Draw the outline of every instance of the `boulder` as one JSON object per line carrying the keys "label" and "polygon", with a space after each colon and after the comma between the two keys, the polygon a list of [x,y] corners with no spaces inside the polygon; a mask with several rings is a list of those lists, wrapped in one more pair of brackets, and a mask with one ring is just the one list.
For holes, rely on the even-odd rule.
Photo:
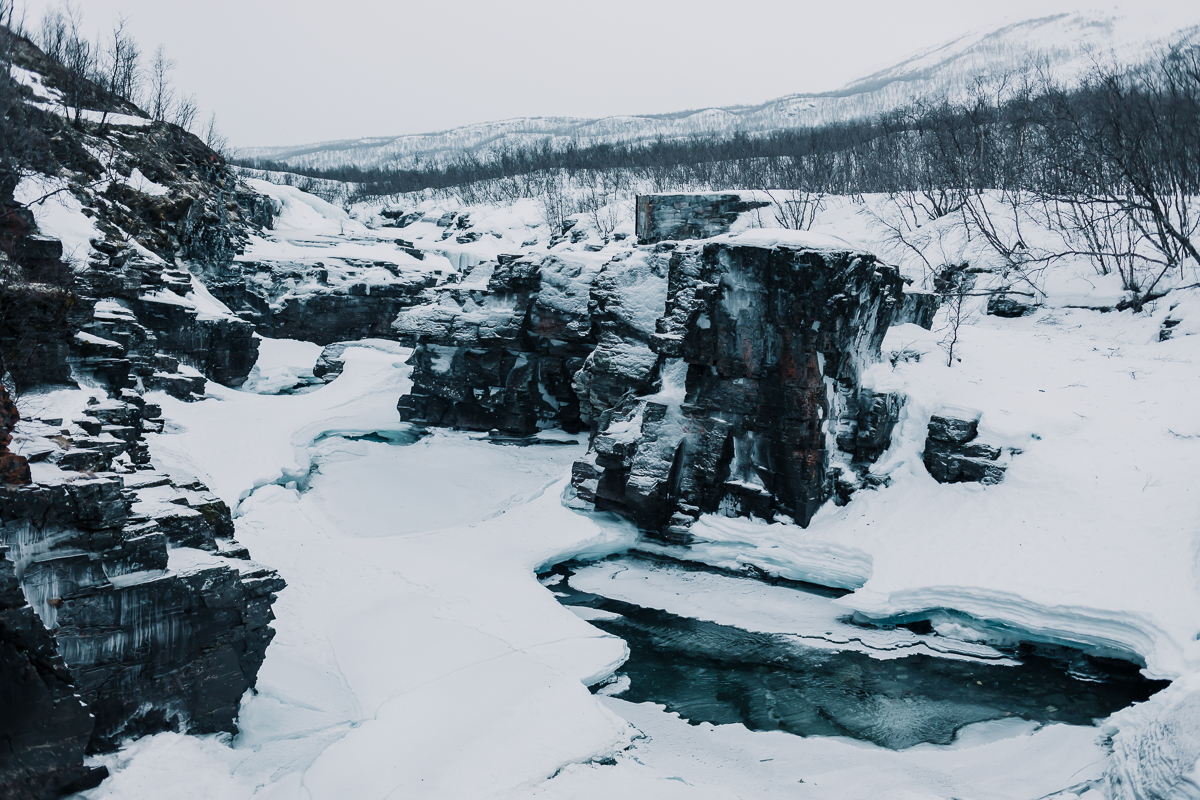
{"label": "boulder", "polygon": [[972,415],[961,411],[944,412],[931,416],[924,452],[924,464],[934,479],[941,483],[976,482],[987,484],[997,484],[1003,480],[1007,466],[999,461],[1002,454],[1002,449],[978,441],[979,414]]}

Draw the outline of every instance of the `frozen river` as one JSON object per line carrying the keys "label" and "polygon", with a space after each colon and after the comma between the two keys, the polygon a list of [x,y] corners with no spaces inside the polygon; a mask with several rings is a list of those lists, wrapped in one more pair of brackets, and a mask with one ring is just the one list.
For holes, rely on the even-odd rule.
{"label": "frozen river", "polygon": [[[189,405],[162,398],[170,426],[153,444],[156,462],[176,475],[201,477],[237,511],[238,537],[260,561],[278,569],[289,584],[275,606],[277,632],[254,693],[244,697],[237,738],[154,735],[105,758],[115,775],[88,797],[298,800],[421,798],[793,797],[802,781],[806,797],[852,798],[921,797],[1029,798],[1083,786],[1100,776],[1105,755],[1097,728],[1077,724],[1092,712],[1082,708],[1022,716],[1006,691],[978,687],[951,701],[958,716],[910,739],[850,738],[853,702],[835,724],[803,738],[763,727],[734,700],[713,702],[712,722],[688,723],[710,717],[656,688],[654,680],[701,688],[701,681],[670,673],[698,653],[674,655],[655,621],[653,597],[625,606],[621,624],[568,608],[538,576],[559,562],[600,559],[636,545],[635,531],[611,516],[575,512],[562,503],[568,469],[585,444],[505,448],[475,435],[438,431],[418,438],[396,418],[395,402],[407,387],[407,369],[395,355],[359,348],[348,351],[345,373],[330,385],[300,394],[262,395],[211,387],[211,399]],[[923,685],[907,655],[922,652],[929,668],[1015,675],[1027,669],[990,663],[1006,656],[969,643],[939,656],[940,642],[911,631],[873,632],[826,627],[827,603],[776,615],[788,619],[821,619],[817,650],[829,665],[821,680],[846,687],[871,684],[888,698],[887,673],[903,697]],[[276,371],[310,366],[317,352],[311,345],[264,342],[264,363]],[[760,684],[793,679],[767,656],[765,666],[747,658],[748,634],[730,645]],[[729,631],[771,627],[740,617],[725,623],[691,623],[715,647]],[[622,698],[589,691],[622,670],[632,685]],[[920,720],[938,698],[916,691],[922,699],[904,718]],[[784,600],[756,596],[747,607],[769,611]],[[702,595],[734,608],[737,595],[717,590]],[[988,713],[958,713],[988,697]],[[1048,687],[1031,703],[1053,705]]]}

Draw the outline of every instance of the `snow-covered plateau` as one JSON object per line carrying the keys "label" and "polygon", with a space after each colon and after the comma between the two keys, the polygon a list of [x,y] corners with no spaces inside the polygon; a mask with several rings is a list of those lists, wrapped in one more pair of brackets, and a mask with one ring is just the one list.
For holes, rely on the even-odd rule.
{"label": "snow-covered plateau", "polygon": [[[157,394],[167,425],[150,443],[154,464],[180,484],[200,478],[235,511],[238,540],[288,581],[274,608],[276,632],[254,690],[243,697],[237,736],[159,733],[97,758],[113,775],[86,798],[457,798],[514,797],[1141,798],[1196,798],[1200,742],[1200,520],[1197,491],[1200,439],[1194,401],[1200,381],[1200,289],[1179,287],[1139,312],[1114,310],[1121,287],[1082,261],[1056,264],[1037,279],[1045,295],[1032,315],[1002,319],[972,305],[958,329],[953,363],[944,351],[948,309],[941,310],[931,331],[910,323],[891,327],[863,385],[907,396],[890,446],[870,470],[882,481],[818,511],[808,527],[715,515],[701,516],[686,547],[649,541],[615,514],[581,508],[568,479],[572,463],[585,456],[588,437],[549,430],[523,440],[401,423],[395,401],[412,389],[408,349],[370,341],[340,349],[341,374],[326,384],[311,381],[319,345],[264,338],[255,370],[240,390],[212,384],[199,403]],[[684,718],[661,703],[621,700],[629,679],[611,680],[630,656],[626,642],[598,627],[611,612],[563,605],[551,567],[596,562],[570,579],[571,587],[684,617],[787,638],[835,658],[843,652],[892,662],[918,652],[925,658],[1017,670],[1016,641],[1068,645],[1091,657],[1125,659],[1170,687],[1093,725],[1001,718],[961,726],[951,742],[893,749],[845,736],[803,736]],[[439,208],[429,200],[401,235],[465,286],[483,292],[499,252],[546,252],[548,233],[531,208]],[[978,416],[980,438],[1013,451],[1003,483],[937,483],[921,460],[930,416],[948,407]],[[352,218],[295,191],[277,191],[285,232],[272,247],[302,247],[302,211],[323,248],[385,236],[375,207],[352,209]],[[743,219],[728,236],[756,244],[816,240],[888,253],[870,197],[862,204],[833,198],[814,227],[823,237],[757,230],[764,218]],[[561,237],[548,245],[580,280],[592,280],[591,262],[631,257],[632,244],[616,241],[588,248]],[[631,569],[603,559],[633,550],[718,568],[712,572]],[[927,246],[985,265],[987,255],[948,231],[925,234]],[[468,215],[476,241],[447,241],[447,215]],[[820,601],[789,588],[788,580],[845,590]],[[662,303],[661,291],[644,290],[633,305]],[[894,626],[909,619],[929,621],[923,629]],[[787,579],[778,587],[746,576]]]}

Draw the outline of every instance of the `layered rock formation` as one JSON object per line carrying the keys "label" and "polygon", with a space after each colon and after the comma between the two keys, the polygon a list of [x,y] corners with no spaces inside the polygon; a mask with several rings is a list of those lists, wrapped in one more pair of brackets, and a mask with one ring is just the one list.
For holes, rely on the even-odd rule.
{"label": "layered rock formation", "polygon": [[688,527],[702,512],[790,518],[803,526],[833,493],[835,477],[852,462],[870,462],[884,446],[895,418],[896,400],[864,399],[858,384],[862,368],[878,358],[881,341],[902,297],[902,280],[894,270],[877,264],[873,255],[804,233],[781,232],[771,237],[729,237],[703,244],[681,245],[672,252],[666,306],[651,344],[662,357],[660,392],[647,397],[630,397],[602,415],[589,458],[574,465],[573,483],[580,498],[629,515],[643,530],[685,542]]}
{"label": "layered rock formation", "polygon": [[11,547],[18,581],[42,623],[49,628],[80,695],[96,719],[89,746],[106,750],[125,737],[178,729],[200,732],[233,731],[241,695],[252,686],[273,633],[269,626],[273,594],[284,586],[276,573],[247,561],[244,549],[225,537],[233,531],[228,509],[206,493],[174,487],[165,476],[141,473],[129,476],[107,475],[0,489],[0,539]]}
{"label": "layered rock formation", "polygon": [[[161,411],[143,393],[159,389],[186,400],[204,394],[207,379],[240,384],[255,363],[257,347],[252,326],[221,307],[194,276],[205,264],[231,263],[254,225],[270,221],[259,198],[244,189],[218,154],[177,126],[151,122],[135,107],[119,104],[120,118],[100,124],[62,119],[53,104],[62,71],[29,43],[0,28],[6,50],[31,75],[8,122],[26,125],[20,175],[0,164],[0,375],[18,390],[17,404],[36,413],[22,420],[6,391],[0,389],[0,552],[0,702],[0,797],[54,797],[102,777],[82,767],[82,753],[110,748],[123,738],[164,730],[233,731],[241,695],[254,684],[271,636],[271,603],[283,583],[274,572],[253,563],[236,540],[230,509],[199,484],[178,485],[152,471],[146,434],[162,431]],[[38,227],[38,220],[73,238],[70,249]],[[113,99],[92,85],[89,99],[112,111]],[[57,213],[46,215],[37,195],[56,197]]]}
{"label": "layered rock formation", "polygon": [[0,795],[10,800],[32,800],[60,796],[96,786],[107,774],[106,768],[86,768],[82,762],[95,723],[85,704],[80,699],[72,677],[59,654],[53,638],[25,600],[11,561],[6,558],[7,547],[0,546],[0,674],[4,678],[0,684],[0,750]]}
{"label": "layered rock formation", "polygon": [[323,345],[365,338],[392,337],[391,323],[400,312],[419,303],[423,291],[438,284],[442,276],[435,270],[422,270],[412,248],[397,242],[392,261],[368,261],[327,256],[318,261],[304,261],[239,259],[226,265],[209,265],[202,277],[211,292],[263,336],[303,340]]}
{"label": "layered rock formation", "polygon": [[477,266],[463,282],[430,290],[426,304],[401,313],[394,324],[396,334],[417,348],[408,362],[413,366],[413,392],[401,398],[398,406],[402,419],[422,424],[529,435],[544,427],[560,427],[571,432],[582,429],[579,400],[572,388],[572,378],[592,351],[595,341],[589,311],[591,284],[600,269],[601,260],[579,254],[573,257],[506,257]]}
{"label": "layered rock formation", "polygon": [[770,206],[771,202],[752,196],[744,197],[741,192],[698,194],[663,194],[641,195],[636,198],[636,233],[639,243],[650,244],[666,240],[686,240],[710,238],[728,233],[741,214],[759,208]]}

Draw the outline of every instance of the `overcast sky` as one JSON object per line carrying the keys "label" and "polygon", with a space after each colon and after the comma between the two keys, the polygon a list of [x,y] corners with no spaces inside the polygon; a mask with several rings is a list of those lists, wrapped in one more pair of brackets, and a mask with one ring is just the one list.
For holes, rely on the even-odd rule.
{"label": "overcast sky", "polygon": [[[419,0],[82,0],[86,28],[98,31],[123,15],[146,52],[161,43],[176,62],[175,83],[196,96],[205,117],[214,110],[221,128],[235,146],[286,145],[337,139],[435,131],[464,124],[521,116],[606,116],[616,114],[658,113],[713,106],[756,103],[791,93],[829,90],[974,28],[1095,5],[1084,0],[709,0]],[[1138,13],[1177,15],[1195,0],[1142,0]],[[52,0],[25,0],[28,26],[35,25]]]}

